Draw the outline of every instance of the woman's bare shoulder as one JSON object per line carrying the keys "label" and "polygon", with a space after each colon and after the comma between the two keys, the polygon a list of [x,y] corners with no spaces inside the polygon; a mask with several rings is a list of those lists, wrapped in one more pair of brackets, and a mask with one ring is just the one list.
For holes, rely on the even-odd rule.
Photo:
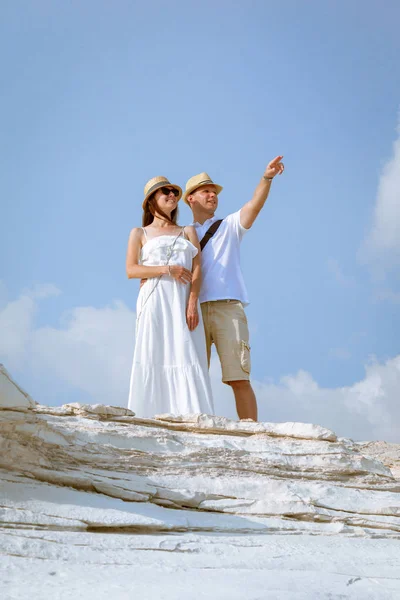
{"label": "woman's bare shoulder", "polygon": [[199,242],[196,230],[194,226],[190,225],[190,226],[185,227],[185,233],[186,237],[192,244],[198,248],[199,248]]}
{"label": "woman's bare shoulder", "polygon": [[185,226],[185,228],[184,228],[187,235],[193,236],[197,237],[197,235],[195,227],[192,225],[187,225],[189,226]]}
{"label": "woman's bare shoulder", "polygon": [[135,227],[130,231],[129,240],[132,241],[136,241],[141,240],[144,234],[143,233],[143,228],[141,227]]}

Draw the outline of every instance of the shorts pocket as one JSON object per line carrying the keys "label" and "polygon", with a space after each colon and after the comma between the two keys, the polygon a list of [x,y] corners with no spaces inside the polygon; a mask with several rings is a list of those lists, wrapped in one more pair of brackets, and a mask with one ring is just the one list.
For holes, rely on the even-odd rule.
{"label": "shorts pocket", "polygon": [[242,340],[241,341],[241,365],[242,369],[245,373],[250,374],[251,366],[250,351],[250,347],[246,341]]}

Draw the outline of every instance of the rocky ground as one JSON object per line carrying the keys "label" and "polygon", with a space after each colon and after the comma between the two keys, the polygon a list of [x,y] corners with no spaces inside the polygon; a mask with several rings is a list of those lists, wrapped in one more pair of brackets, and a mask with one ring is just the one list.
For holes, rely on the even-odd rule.
{"label": "rocky ground", "polygon": [[139,594],[146,598],[282,598],[310,599],[333,598],[400,598],[400,446],[383,442],[353,443],[318,425],[295,423],[267,423],[237,422],[207,415],[163,416],[147,420],[137,418],[126,408],[69,404],[59,408],[38,405],[15,383],[3,367],[0,371],[0,436],[1,451],[0,536],[2,599],[46,598],[134,598]]}

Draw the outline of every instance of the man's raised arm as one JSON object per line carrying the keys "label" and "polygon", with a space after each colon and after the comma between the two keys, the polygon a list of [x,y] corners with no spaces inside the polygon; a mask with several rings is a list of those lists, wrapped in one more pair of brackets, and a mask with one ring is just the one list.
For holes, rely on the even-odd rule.
{"label": "man's raised arm", "polygon": [[267,166],[261,180],[256,188],[252,199],[243,206],[240,213],[240,223],[244,228],[249,229],[253,224],[256,218],[266,202],[270,190],[272,179],[278,174],[282,174],[284,170],[284,166],[281,161],[284,156],[276,156]]}

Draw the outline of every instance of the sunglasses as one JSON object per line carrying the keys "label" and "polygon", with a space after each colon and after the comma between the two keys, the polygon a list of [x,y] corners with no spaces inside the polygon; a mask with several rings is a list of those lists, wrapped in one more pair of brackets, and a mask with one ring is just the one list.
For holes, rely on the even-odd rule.
{"label": "sunglasses", "polygon": [[172,192],[173,193],[175,197],[179,196],[179,191],[176,189],[174,188],[162,187],[160,188],[162,193],[167,196]]}

